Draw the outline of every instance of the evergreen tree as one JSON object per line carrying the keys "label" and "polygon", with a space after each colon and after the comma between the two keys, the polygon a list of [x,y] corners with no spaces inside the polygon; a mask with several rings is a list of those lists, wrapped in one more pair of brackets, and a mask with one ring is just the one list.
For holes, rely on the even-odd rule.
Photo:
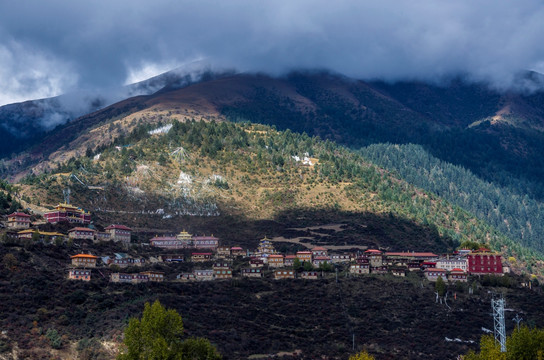
{"label": "evergreen tree", "polygon": [[207,339],[199,338],[193,338],[182,341],[183,329],[183,324],[181,316],[173,309],[166,310],[157,299],[151,306],[148,302],[145,305],[143,315],[141,319],[131,318],[125,332],[122,352],[117,357],[118,360],[168,360],[172,359],[189,360],[211,360],[220,359],[221,357]]}

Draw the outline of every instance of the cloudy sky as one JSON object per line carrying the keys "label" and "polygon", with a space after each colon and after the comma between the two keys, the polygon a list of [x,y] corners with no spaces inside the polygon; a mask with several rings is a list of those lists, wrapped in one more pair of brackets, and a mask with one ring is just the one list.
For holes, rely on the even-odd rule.
{"label": "cloudy sky", "polygon": [[325,68],[357,78],[409,79],[434,80],[453,74],[464,74],[473,79],[490,81],[497,86],[508,86],[516,72],[526,69],[544,72],[544,3],[540,0],[458,0],[454,1],[416,0],[345,1],[341,0],[265,0],[191,1],[169,0],[100,0],[84,1],[62,0],[0,0],[0,104],[51,96],[80,89],[99,89],[134,82],[195,61],[205,62],[216,68],[235,68],[240,71],[261,71],[277,74],[296,68]]}

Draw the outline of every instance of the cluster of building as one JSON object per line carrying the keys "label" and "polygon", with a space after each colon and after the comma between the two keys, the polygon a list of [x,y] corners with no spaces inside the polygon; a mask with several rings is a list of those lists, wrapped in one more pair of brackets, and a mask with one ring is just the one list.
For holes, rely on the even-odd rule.
{"label": "cluster of building", "polygon": [[503,267],[501,255],[485,248],[481,248],[476,251],[465,249],[457,251],[452,254],[440,256],[432,253],[400,252],[383,252],[379,250],[373,249],[368,250],[361,254],[355,259],[355,263],[350,265],[350,272],[355,274],[384,273],[390,272],[394,275],[399,276],[406,276],[407,272],[412,271],[423,271],[425,277],[430,281],[436,281],[440,276],[444,281],[457,282],[455,281],[466,282],[469,275],[502,275],[509,270],[507,267]]}
{"label": "cluster of building", "polygon": [[[101,231],[88,227],[77,226],[69,230],[67,235],[57,232],[47,232],[31,227],[30,215],[20,212],[16,212],[9,215],[7,220],[8,236],[21,240],[24,239],[31,239],[37,237],[41,241],[51,241],[71,239],[76,240],[109,241],[120,242],[124,244],[130,243],[132,229],[123,225],[112,224]],[[68,204],[60,203],[55,209],[45,213],[44,216],[47,222],[54,224],[61,222],[66,222],[81,225],[86,225],[90,224],[90,213],[80,208]]]}
{"label": "cluster of building", "polygon": [[[190,273],[179,274],[178,279],[182,281],[201,281],[232,278],[234,274],[229,261],[238,257],[248,258],[248,267],[240,269],[240,277],[262,277],[271,273],[275,279],[297,278],[317,279],[319,274],[314,268],[323,268],[327,264],[346,264],[351,274],[381,274],[390,273],[396,276],[405,276],[412,271],[421,271],[429,281],[435,281],[440,277],[447,282],[467,281],[468,275],[501,275],[509,270],[502,265],[501,255],[483,248],[476,251],[460,250],[452,254],[440,256],[430,252],[385,252],[375,249],[371,249],[356,253],[329,253],[328,249],[320,246],[290,254],[283,254],[276,251],[271,240],[264,237],[254,251],[237,246],[220,246],[218,238],[213,236],[194,236],[185,230],[176,235],[166,236],[155,236],[149,240],[149,245],[167,250],[194,249],[189,260],[196,263],[214,261],[213,266],[207,269],[197,269]],[[130,244],[132,230],[128,226],[112,224],[102,232],[90,227],[83,227],[90,224],[90,212],[66,203],[61,203],[55,209],[45,213],[44,217],[49,223],[67,222],[77,224],[66,235],[56,232],[46,232],[31,228],[30,215],[20,212],[8,215],[7,228],[12,231],[16,230],[16,236],[20,239],[31,239],[38,236],[40,240],[51,240],[64,239],[120,242],[124,244]],[[89,281],[91,277],[91,268],[95,268],[98,257],[87,254],[79,254],[72,257],[72,266],[69,270],[69,279]],[[110,275],[111,282],[123,282],[138,283],[150,281],[164,281],[164,274],[160,272],[146,271],[138,273],[114,273]],[[115,265],[120,267],[145,265],[145,259],[136,259],[117,255],[111,258],[105,256],[101,261],[107,266]],[[187,260],[181,253],[172,255],[162,255],[163,261],[178,262]]]}
{"label": "cluster of building", "polygon": [[[68,270],[68,279],[74,280],[91,281],[92,269],[97,267],[99,257],[89,254],[78,254],[71,257],[71,266]],[[159,271],[148,271],[150,270],[137,273],[127,273],[115,272],[110,274],[110,280],[113,282],[119,282],[138,283],[151,281],[154,282],[162,282],[164,279],[164,273]],[[104,257],[100,260],[107,266],[115,265],[119,267],[136,266],[141,266],[145,264],[145,258],[136,259],[125,256],[125,254],[116,254],[116,257]]]}

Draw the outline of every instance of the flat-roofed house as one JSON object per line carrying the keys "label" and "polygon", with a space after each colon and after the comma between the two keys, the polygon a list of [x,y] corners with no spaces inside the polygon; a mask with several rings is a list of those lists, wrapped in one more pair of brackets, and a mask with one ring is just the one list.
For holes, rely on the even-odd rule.
{"label": "flat-roofed house", "polygon": [[156,282],[163,282],[164,280],[164,272],[156,271],[143,271],[145,272],[141,272],[140,274],[148,276],[149,280],[149,281]]}
{"label": "flat-roofed house", "polygon": [[243,268],[242,271],[242,276],[245,277],[256,277],[260,278],[263,276],[262,269],[260,268]]}
{"label": "flat-roofed house", "polygon": [[132,229],[123,225],[119,225],[115,224],[107,227],[105,229],[106,232],[110,233],[111,239],[115,242],[121,242],[124,244],[129,244],[131,239],[131,235]]}
{"label": "flat-roofed house", "polygon": [[428,268],[424,270],[424,276],[430,281],[437,281],[438,278],[441,277],[445,283],[447,280],[447,272],[445,269],[435,268]]}
{"label": "flat-roofed house", "polygon": [[73,280],[90,281],[91,279],[91,270],[89,269],[79,269],[75,268],[77,269],[70,269],[69,268],[68,279]]}
{"label": "flat-roofed house", "polygon": [[202,253],[198,252],[200,253],[192,253],[191,257],[191,261],[194,262],[203,262],[212,260],[213,253],[209,252]]}
{"label": "flat-roofed house", "polygon": [[200,249],[207,249],[215,251],[219,245],[219,239],[217,238],[212,235],[210,236],[194,236],[192,237],[193,243],[195,248]]}
{"label": "flat-roofed house", "polygon": [[284,256],[280,254],[273,254],[268,256],[268,266],[276,268],[285,266],[284,265]]}
{"label": "flat-roofed house", "polygon": [[212,269],[197,269],[193,271],[193,273],[197,281],[208,281],[213,280],[214,276],[214,270]]}
{"label": "flat-roofed house", "polygon": [[8,216],[7,227],[10,229],[28,229],[30,226],[31,221],[30,220],[30,215],[20,212],[15,212],[9,215]]}
{"label": "flat-roofed house", "polygon": [[356,264],[351,264],[350,267],[349,272],[353,274],[369,274],[370,272],[370,267],[369,263],[364,264],[358,263]]}
{"label": "flat-roofed house", "polygon": [[307,262],[312,263],[312,252],[310,251],[299,251],[296,253],[296,257],[302,262]]}
{"label": "flat-roofed house", "polygon": [[318,279],[318,271],[302,271],[300,274],[300,278],[305,279],[314,280]]}
{"label": "flat-roofed house", "polygon": [[214,275],[216,279],[227,279],[232,278],[232,270],[229,264],[229,263],[222,261],[218,262],[217,262],[213,264]]}
{"label": "flat-roofed house", "polygon": [[274,272],[274,278],[279,280],[284,279],[293,279],[296,277],[295,272],[294,270],[282,269],[276,269]]}
{"label": "flat-roofed house", "polygon": [[68,231],[68,236],[70,239],[79,240],[93,240],[95,239],[95,235],[97,231],[93,229],[82,227],[76,227]]}

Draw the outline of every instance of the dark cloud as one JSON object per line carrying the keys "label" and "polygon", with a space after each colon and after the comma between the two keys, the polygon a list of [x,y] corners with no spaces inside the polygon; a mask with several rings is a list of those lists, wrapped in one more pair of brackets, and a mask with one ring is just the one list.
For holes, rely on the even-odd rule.
{"label": "dark cloud", "polygon": [[410,79],[435,80],[455,74],[464,74],[476,80],[488,80],[498,87],[511,86],[515,73],[525,69],[544,71],[544,48],[541,44],[544,33],[544,4],[538,0],[447,1],[413,0],[409,1],[389,0],[375,1],[269,0],[189,1],[155,0],[107,1],[28,0],[0,2],[0,104],[30,98],[49,96],[79,88],[88,89],[117,86],[199,59],[218,67],[233,67],[241,71],[263,71],[277,74],[295,68],[326,68],[357,78]]}

